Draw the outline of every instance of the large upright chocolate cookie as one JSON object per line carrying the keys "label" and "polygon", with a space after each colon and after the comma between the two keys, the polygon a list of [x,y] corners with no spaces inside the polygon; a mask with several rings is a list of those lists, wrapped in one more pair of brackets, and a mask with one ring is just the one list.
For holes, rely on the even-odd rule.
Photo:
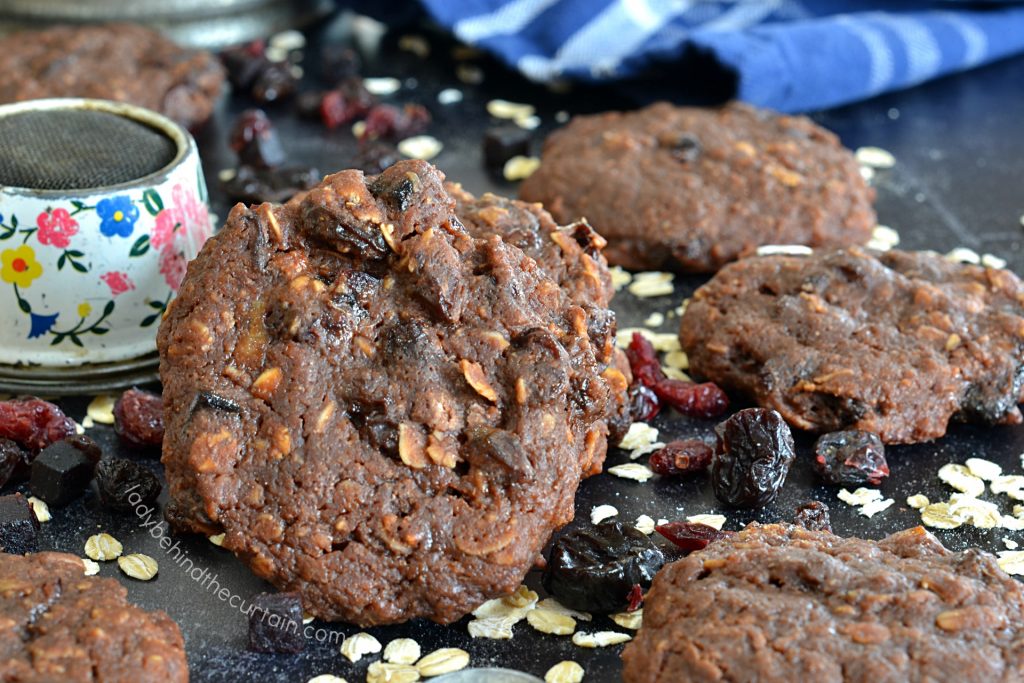
{"label": "large upright chocolate cookie", "polygon": [[610,243],[605,252],[609,262],[635,269],[662,268],[709,273],[765,244],[803,244],[813,246],[841,246],[866,243],[874,226],[873,190],[867,186],[851,153],[842,147],[835,135],[803,117],[784,116],[737,103],[711,110],[658,103],[634,112],[579,116],[546,139],[540,168],[521,185],[520,197],[543,203],[557,221],[566,222],[585,216]]}
{"label": "large upright chocolate cookie", "polygon": [[920,442],[943,436],[950,418],[994,424],[1015,424],[1022,421],[1018,403],[1024,400],[1024,284],[1011,272],[955,263],[931,252],[873,252],[855,248],[815,253],[809,257],[773,256],[750,258],[726,267],[695,293],[680,323],[680,339],[694,373],[779,412],[794,426],[821,433],[851,427],[874,432],[888,443]]}
{"label": "large upright chocolate cookie", "polygon": [[283,206],[235,207],[224,228],[189,267],[188,276],[159,333],[166,427],[163,456],[172,498],[169,515],[179,528],[226,534],[224,545],[282,589],[302,591],[305,609],[320,617],[369,625],[423,617],[450,623],[489,598],[514,590],[553,531],[573,517],[573,497],[582,475],[599,471],[606,447],[607,421],[619,408],[627,381],[612,367],[615,318],[606,308],[610,292],[598,235],[578,226],[559,230],[542,214],[513,230],[507,219],[522,207],[459,194],[459,208],[444,187],[442,174],[424,162],[405,161],[370,179],[356,170],[334,174],[309,193]]}
{"label": "large upright chocolate cookie", "polygon": [[876,543],[788,525],[751,526],[732,537],[720,540],[659,572],[646,599],[641,631],[622,653],[626,683],[757,682],[762,683],[904,683],[910,681],[978,681],[1006,683],[1024,680],[1024,588],[998,568],[993,556],[974,549],[956,553],[947,550],[921,526],[895,534]]}
{"label": "large upright chocolate cookie", "polygon": [[57,681],[68,683],[185,683],[189,679],[183,639],[178,626],[163,612],[147,612],[127,602],[125,588],[113,579],[83,576],[85,568],[80,558],[63,553],[45,552],[26,556],[0,554],[0,680],[11,683]]}
{"label": "large upright chocolate cookie", "polygon": [[195,128],[209,118],[224,81],[224,71],[216,57],[206,51],[185,49],[153,30],[139,25],[124,24],[57,26],[39,31],[21,31],[0,39],[0,103],[52,97],[84,97],[127,102],[160,112],[187,128]]}

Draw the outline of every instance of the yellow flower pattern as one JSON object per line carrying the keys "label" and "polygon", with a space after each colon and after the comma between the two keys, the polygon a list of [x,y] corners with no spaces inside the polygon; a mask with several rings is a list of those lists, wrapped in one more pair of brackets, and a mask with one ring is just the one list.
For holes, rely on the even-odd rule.
{"label": "yellow flower pattern", "polygon": [[90,314],[92,310],[92,306],[87,302],[83,302],[79,304],[77,309],[78,315],[82,318],[87,318]]}
{"label": "yellow flower pattern", "polygon": [[27,244],[14,249],[6,249],[0,252],[0,278],[3,282],[25,288],[30,287],[33,281],[42,275],[42,267],[35,258],[34,250]]}

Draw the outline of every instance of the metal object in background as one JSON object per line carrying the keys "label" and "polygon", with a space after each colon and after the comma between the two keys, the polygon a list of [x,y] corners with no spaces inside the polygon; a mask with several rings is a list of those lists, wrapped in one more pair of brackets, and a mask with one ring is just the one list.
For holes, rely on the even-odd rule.
{"label": "metal object in background", "polygon": [[123,362],[103,364],[88,364],[72,368],[62,368],[58,369],[33,366],[0,366],[0,391],[16,395],[29,394],[44,396],[91,396],[121,388],[155,382],[158,378],[158,355],[154,353],[143,357]]}
{"label": "metal object in background", "polygon": [[541,679],[523,672],[502,668],[473,668],[463,670],[433,679],[436,683],[543,683]]}
{"label": "metal object in background", "polygon": [[266,36],[281,30],[303,26],[330,13],[334,6],[333,0],[4,0],[0,5],[0,34],[26,29],[41,28],[54,23],[94,23],[126,21],[148,25],[160,30],[180,44],[194,47],[217,48]]}

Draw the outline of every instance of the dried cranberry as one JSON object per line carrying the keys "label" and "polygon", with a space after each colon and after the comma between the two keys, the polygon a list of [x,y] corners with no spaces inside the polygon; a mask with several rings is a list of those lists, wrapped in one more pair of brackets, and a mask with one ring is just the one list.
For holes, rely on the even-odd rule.
{"label": "dried cranberry", "polygon": [[137,447],[159,447],[162,443],[164,431],[162,398],[158,395],[135,388],[124,392],[114,405],[115,431],[127,444]]}
{"label": "dried cranberry", "polygon": [[865,484],[879,485],[890,473],[886,460],[884,446],[877,434],[860,430],[850,430],[830,433],[822,436],[816,441],[814,466],[819,475],[829,484],[847,486],[857,486]]}
{"label": "dried cranberry", "polygon": [[647,387],[653,389],[658,382],[665,379],[656,351],[650,341],[638,332],[634,332],[631,340],[626,349],[626,354],[629,361],[634,380]]}
{"label": "dried cranberry", "polygon": [[628,397],[631,416],[633,421],[637,421],[646,422],[652,420],[660,411],[660,401],[653,390],[642,384],[632,384],[628,390]]}
{"label": "dried cranberry", "polygon": [[298,80],[293,73],[290,65],[285,63],[267,62],[260,71],[252,85],[251,94],[253,98],[262,103],[268,103],[278,101],[291,96],[295,93]]}
{"label": "dried cranberry", "polygon": [[101,505],[114,510],[127,511],[140,504],[150,504],[157,500],[162,487],[158,478],[143,465],[126,459],[108,459],[100,462],[95,471],[95,476]]}
{"label": "dried cranberry", "polygon": [[626,612],[634,612],[642,606],[644,595],[642,586],[635,583],[627,596],[627,603]]}
{"label": "dried cranberry", "polygon": [[505,163],[514,156],[529,156],[531,137],[530,132],[518,126],[501,126],[488,129],[485,133],[482,144],[484,163],[488,171],[499,176],[503,171]]}
{"label": "dried cranberry", "polygon": [[220,58],[225,67],[230,81],[235,88],[241,90],[248,90],[269,61],[265,56],[265,44],[261,39],[244,44],[227,48],[220,53]]}
{"label": "dried cranberry", "polygon": [[732,532],[718,530],[711,526],[699,523],[685,522],[671,522],[654,527],[656,531],[684,551],[689,552],[704,549],[709,543],[732,535]]}
{"label": "dried cranberry", "polygon": [[570,532],[555,539],[549,552],[548,561],[542,580],[545,589],[565,605],[574,609],[604,613],[618,611],[628,604],[627,597],[635,584],[648,588],[654,576],[664,563],[664,555],[646,535],[632,527],[614,521]]}
{"label": "dried cranberry", "polygon": [[33,453],[37,453],[50,444],[75,433],[75,422],[69,418],[54,404],[32,397],[25,397],[0,402],[0,438],[7,438]]}
{"label": "dried cranberry", "polygon": [[794,519],[794,524],[801,526],[809,530],[816,531],[832,531],[828,506],[822,502],[818,501],[810,501],[797,507]]}
{"label": "dried cranberry", "polygon": [[706,419],[718,417],[725,413],[729,406],[728,398],[723,390],[715,384],[710,382],[699,384],[673,379],[662,379],[654,385],[653,390],[662,401],[668,404],[684,415]]}
{"label": "dried cranberry", "polygon": [[385,104],[373,106],[366,115],[365,124],[365,129],[361,136],[363,140],[382,138],[386,139],[399,140],[419,133],[426,129],[431,120],[430,114],[423,105],[413,104],[407,104],[401,109]]}
{"label": "dried cranberry", "polygon": [[301,166],[289,166],[270,169],[260,169],[249,166],[240,166],[232,178],[222,182],[221,188],[231,200],[254,204],[265,202],[283,203],[298,193],[315,187],[322,178],[317,168]]}
{"label": "dried cranberry", "polygon": [[332,129],[355,120],[366,115],[375,104],[376,100],[373,95],[368,92],[360,79],[349,79],[340,84],[337,88],[324,93],[321,100],[320,111],[321,119],[326,127]]}
{"label": "dried cranberry", "polygon": [[10,439],[0,438],[0,488],[10,482],[21,481],[27,474],[32,457],[30,453]]}
{"label": "dried cranberry", "polygon": [[795,457],[793,437],[788,426],[780,414],[774,410],[759,408],[750,408],[739,411],[716,428],[718,440],[710,468],[712,485],[716,497],[724,503],[739,507],[757,507],[767,505],[774,501]]}
{"label": "dried cranberry", "polygon": [[229,145],[236,153],[242,164],[262,168],[270,168],[281,165],[285,160],[285,152],[269,119],[263,111],[258,109],[250,109],[243,112],[236,120],[229,137]]}
{"label": "dried cranberry", "polygon": [[361,68],[361,60],[358,54],[349,47],[337,44],[329,44],[321,47],[321,66],[324,79],[330,83],[337,83],[357,77]]}
{"label": "dried cranberry", "polygon": [[679,440],[670,442],[660,449],[652,453],[649,459],[649,465],[654,472],[663,476],[675,476],[689,474],[705,470],[710,465],[713,454],[713,449],[702,441],[695,440]]}
{"label": "dried cranberry", "polygon": [[370,175],[376,175],[382,172],[399,161],[400,156],[395,146],[389,143],[381,141],[370,141],[360,144],[359,152],[353,161],[353,165]]}

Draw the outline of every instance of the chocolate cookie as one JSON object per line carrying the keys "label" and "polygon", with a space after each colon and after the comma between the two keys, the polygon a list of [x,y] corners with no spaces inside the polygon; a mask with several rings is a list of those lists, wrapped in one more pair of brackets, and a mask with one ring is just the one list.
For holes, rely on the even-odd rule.
{"label": "chocolate cookie", "polygon": [[178,528],[227,535],[223,544],[281,589],[301,591],[305,609],[319,617],[370,625],[426,617],[444,623],[456,620],[487,599],[515,590],[553,530],[572,519],[574,494],[581,476],[601,470],[609,419],[623,402],[626,379],[612,364],[615,320],[606,307],[610,293],[600,237],[578,226],[558,230],[546,215],[515,203],[448,195],[440,172],[424,162],[405,160],[373,178],[351,170],[327,177],[319,187],[283,206],[235,207],[223,229],[190,265],[187,277],[159,332],[166,429],[163,456],[172,499],[168,514]]}
{"label": "chocolate cookie", "polygon": [[666,269],[709,273],[765,244],[802,244],[817,247],[865,244],[875,224],[874,191],[864,182],[852,153],[841,146],[836,136],[804,117],[786,116],[736,103],[710,110],[658,103],[635,112],[579,116],[546,139],[540,168],[522,184],[519,195],[525,200],[542,202],[557,221],[568,222],[583,216],[610,242],[605,252],[609,262],[633,269]]}
{"label": "chocolate cookie", "polygon": [[57,26],[39,31],[21,31],[0,39],[0,103],[52,97],[84,97],[127,102],[160,112],[187,128],[194,129],[209,119],[224,80],[224,71],[218,59],[209,52],[182,48],[156,31],[139,25],[125,24]]}
{"label": "chocolate cookie", "polygon": [[106,683],[185,683],[189,678],[183,639],[178,626],[163,611],[147,612],[128,603],[126,589],[114,579],[84,576],[85,566],[80,558],[63,553],[45,552],[25,556],[0,554],[0,680],[13,682],[60,681],[67,683],[102,681]]}
{"label": "chocolate cookie", "polygon": [[661,570],[646,598],[641,631],[623,652],[625,682],[632,683],[708,681],[778,683],[902,683],[908,681],[983,681],[995,683],[1024,680],[1024,588],[998,568],[994,556],[973,549],[954,554],[921,527],[899,532],[878,542],[844,538],[791,525],[753,525]]}
{"label": "chocolate cookie", "polygon": [[694,294],[680,323],[680,341],[689,358],[691,372],[780,412],[792,426],[821,433],[851,428],[877,433],[886,443],[913,443],[943,436],[951,419],[997,424],[1021,423],[1019,404],[1024,398],[1024,286],[1012,272],[950,262],[936,253],[891,251],[879,254],[858,248],[818,252],[806,257],[769,256],[746,259],[725,268]]}

